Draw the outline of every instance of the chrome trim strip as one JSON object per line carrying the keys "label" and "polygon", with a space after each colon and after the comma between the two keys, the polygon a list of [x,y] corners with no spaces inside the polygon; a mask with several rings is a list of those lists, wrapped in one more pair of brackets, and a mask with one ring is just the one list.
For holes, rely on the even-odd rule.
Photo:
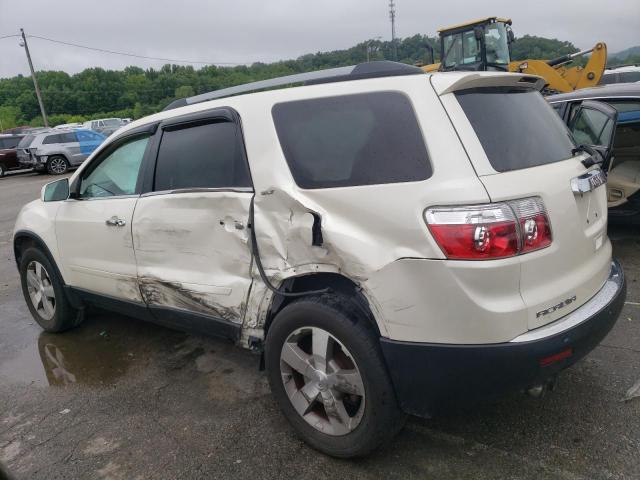
{"label": "chrome trim strip", "polygon": [[609,277],[601,289],[588,301],[576,310],[552,323],[523,334],[513,339],[508,343],[519,343],[533,341],[543,339],[563,332],[577,326],[593,317],[597,313],[605,308],[613,300],[620,290],[624,282],[624,275],[622,269],[616,261],[612,261]]}
{"label": "chrome trim strip", "polygon": [[170,190],[147,192],[141,195],[141,198],[162,195],[178,194],[193,193],[210,193],[225,192],[248,193],[252,193],[254,192],[253,188],[249,187],[237,187],[233,188],[225,187],[221,187],[219,188],[190,188]]}

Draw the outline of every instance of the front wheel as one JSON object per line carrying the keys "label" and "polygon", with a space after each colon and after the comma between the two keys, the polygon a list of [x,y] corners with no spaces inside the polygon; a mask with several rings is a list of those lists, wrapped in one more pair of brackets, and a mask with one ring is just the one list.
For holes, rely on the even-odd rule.
{"label": "front wheel", "polygon": [[61,332],[77,325],[82,318],[69,302],[64,291],[64,287],[62,282],[48,257],[39,249],[33,247],[28,249],[21,255],[20,268],[21,282],[24,298],[33,317],[44,330],[50,332]]}
{"label": "front wheel", "polygon": [[47,162],[46,168],[48,173],[52,175],[61,175],[66,173],[69,169],[69,165],[67,161],[64,157],[60,156],[52,156]]}
{"label": "front wheel", "polygon": [[368,322],[348,300],[334,295],[295,300],[278,313],[268,333],[265,345],[265,361],[271,389],[281,409],[300,437],[315,449],[332,456],[346,458],[366,455],[397,433],[403,427],[405,416],[398,408],[392,385],[380,352],[378,338]]}

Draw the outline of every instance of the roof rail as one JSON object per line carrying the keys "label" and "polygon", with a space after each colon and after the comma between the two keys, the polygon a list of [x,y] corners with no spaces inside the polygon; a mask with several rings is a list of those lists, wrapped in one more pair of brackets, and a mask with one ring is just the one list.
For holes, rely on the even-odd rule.
{"label": "roof rail", "polygon": [[351,66],[341,67],[296,74],[243,84],[173,101],[163,111],[216,99],[254,92],[270,88],[291,86],[297,84],[305,85],[381,77],[424,74],[423,70],[418,67],[397,62],[387,61],[375,61]]}

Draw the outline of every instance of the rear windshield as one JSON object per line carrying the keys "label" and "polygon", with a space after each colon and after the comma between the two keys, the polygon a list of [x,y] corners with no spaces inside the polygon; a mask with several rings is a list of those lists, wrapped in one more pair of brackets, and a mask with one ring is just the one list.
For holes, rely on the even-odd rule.
{"label": "rear windshield", "polygon": [[24,149],[28,148],[30,144],[31,144],[35,137],[35,135],[25,135],[20,141],[17,147],[19,149]]}
{"label": "rear windshield", "polygon": [[475,131],[492,166],[497,172],[502,172],[527,168],[551,163],[570,158],[575,145],[568,129],[552,108],[537,91],[529,90],[499,89],[488,88],[463,91],[456,93],[458,101]]}
{"label": "rear windshield", "polygon": [[425,180],[432,174],[423,137],[410,101],[405,95],[395,92],[375,92],[280,103],[274,106],[272,112],[278,136],[289,167],[297,184],[301,187],[310,189],[405,182]]}

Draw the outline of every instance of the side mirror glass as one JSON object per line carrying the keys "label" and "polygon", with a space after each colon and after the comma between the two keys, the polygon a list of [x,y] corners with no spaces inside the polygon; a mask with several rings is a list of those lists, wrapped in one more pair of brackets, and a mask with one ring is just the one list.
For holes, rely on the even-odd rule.
{"label": "side mirror glass", "polygon": [[69,182],[68,178],[64,178],[47,184],[42,187],[41,194],[41,201],[46,202],[62,201],[69,198],[70,192]]}

